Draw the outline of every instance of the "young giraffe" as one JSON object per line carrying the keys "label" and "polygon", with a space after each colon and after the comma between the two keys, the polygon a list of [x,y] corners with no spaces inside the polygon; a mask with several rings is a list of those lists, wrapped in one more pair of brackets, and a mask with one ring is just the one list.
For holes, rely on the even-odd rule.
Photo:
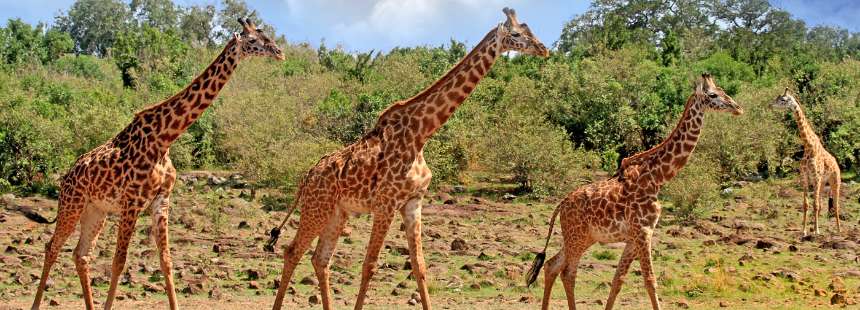
{"label": "young giraffe", "polygon": [[839,203],[841,179],[841,172],[836,160],[824,147],[821,141],[815,133],[811,125],[806,118],[798,101],[789,92],[787,87],[783,94],[776,97],[771,106],[778,109],[790,109],[794,113],[798,129],[804,148],[804,155],[800,162],[800,175],[803,191],[803,221],[802,225],[803,235],[807,236],[807,216],[808,204],[807,200],[808,190],[812,188],[814,197],[813,206],[815,234],[820,234],[818,222],[821,204],[821,195],[826,183],[830,187],[829,206],[836,219],[837,232],[841,232],[841,225],[839,215]]}
{"label": "young giraffe", "polygon": [[564,241],[563,249],[549,261],[546,273],[542,309],[548,309],[553,283],[561,271],[569,308],[576,309],[574,289],[578,263],[584,252],[595,243],[627,242],[613,280],[605,309],[611,309],[631,262],[635,259],[639,259],[646,287],[653,309],[660,309],[656,293],[656,283],[651,264],[651,238],[662,208],[657,203],[657,195],[661,186],[674,177],[685,164],[695,147],[702,128],[704,115],[707,110],[725,111],[738,115],[742,114],[742,108],[717,85],[709,75],[705,74],[697,81],[695,92],[687,100],[685,110],[678,124],[666,140],[652,149],[633,156],[619,176],[581,187],[567,195],[553,213],[544,251],[538,255],[528,275],[527,284],[532,284],[537,278],[548,246],[556,217],[560,215]]}
{"label": "young giraffe", "polygon": [[421,201],[431,180],[431,172],[424,161],[423,148],[426,142],[448,119],[473,90],[500,54],[512,50],[531,55],[548,56],[548,50],[531,32],[527,25],[518,22],[514,10],[505,8],[507,21],[490,31],[480,43],[441,79],[414,97],[391,105],[379,116],[376,126],[355,143],[322,158],[305,176],[298,190],[295,207],[301,206],[300,224],[294,240],[285,248],[283,273],[273,309],[280,309],[292,275],[302,256],[315,238],[320,236],[312,261],[319,284],[324,309],[330,309],[329,264],[339,236],[351,213],[371,213],[373,218],[372,231],[362,269],[360,289],[358,293],[355,310],[363,307],[370,280],[377,267],[377,259],[386,234],[396,212],[400,212],[404,220],[411,262],[424,309],[431,309],[425,280],[426,269],[421,242]]}
{"label": "young giraffe", "polygon": [[231,76],[240,60],[252,56],[269,56],[283,61],[284,57],[280,49],[248,19],[239,20],[244,30],[228,42],[223,51],[207,69],[182,91],[166,100],[136,113],[131,123],[116,136],[102,145],[79,157],[74,165],[62,179],[55,232],[47,244],[42,274],[32,308],[38,310],[51,268],[68,236],[73,232],[78,221],[81,225],[80,239],[74,253],[76,269],[80,280],[87,309],[94,308],[88,272],[91,252],[103,227],[107,214],[120,214],[116,253],[113,258],[110,287],[104,309],[110,309],[115,296],[118,279],[124,268],[128,247],[139,213],[149,206],[152,211],[152,233],[159,252],[161,270],[165,278],[167,293],[171,310],[177,308],[168,243],[167,225],[170,195],[175,181],[176,172],[168,156],[170,146],[210,105]]}

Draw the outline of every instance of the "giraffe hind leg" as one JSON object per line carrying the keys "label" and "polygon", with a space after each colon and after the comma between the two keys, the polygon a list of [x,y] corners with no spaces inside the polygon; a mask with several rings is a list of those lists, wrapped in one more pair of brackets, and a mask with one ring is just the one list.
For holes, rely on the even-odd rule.
{"label": "giraffe hind leg", "polygon": [[68,237],[73,233],[76,225],[84,208],[84,204],[78,205],[72,205],[64,202],[61,196],[57,216],[57,221],[54,232],[51,239],[46,245],[45,255],[43,263],[43,269],[41,275],[39,284],[31,309],[39,309],[40,305],[51,269]]}
{"label": "giraffe hind leg", "polygon": [[283,301],[292,276],[303,255],[310,246],[312,242],[321,232],[326,221],[320,211],[327,206],[334,206],[332,202],[310,201],[301,203],[303,212],[301,216],[298,230],[293,240],[284,250],[284,263],[277,293],[275,301],[272,308],[275,310],[282,308]]}
{"label": "giraffe hind leg", "polygon": [[337,242],[348,220],[348,215],[338,209],[335,214],[326,225],[319,237],[312,259],[312,264],[319,282],[319,287],[322,298],[322,305],[325,310],[331,309],[330,271],[330,262],[336,248]]}

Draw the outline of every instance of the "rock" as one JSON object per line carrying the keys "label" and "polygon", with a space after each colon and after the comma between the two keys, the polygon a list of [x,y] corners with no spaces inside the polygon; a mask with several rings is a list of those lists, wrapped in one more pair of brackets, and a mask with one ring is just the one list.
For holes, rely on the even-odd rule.
{"label": "rock", "polygon": [[832,278],[830,283],[828,287],[830,290],[839,293],[845,293],[846,291],[846,287],[844,282],[842,278],[837,276]]}
{"label": "rock", "polygon": [[265,277],[265,274],[255,269],[248,269],[245,271],[247,278],[247,280],[257,280],[261,279]]}
{"label": "rock", "polygon": [[815,289],[814,292],[815,296],[820,297],[826,296],[827,294],[827,292],[825,290],[821,289]]}
{"label": "rock", "polygon": [[241,221],[238,225],[238,229],[249,229],[250,227],[250,226],[247,221]]}
{"label": "rock", "polygon": [[60,305],[60,304],[57,300],[53,299],[50,299],[49,302],[49,306],[53,306],[55,307]]}
{"label": "rock", "polygon": [[784,269],[778,269],[771,273],[772,275],[784,278],[792,282],[796,282],[800,280],[800,276],[795,272],[790,270]]}
{"label": "rock", "polygon": [[840,250],[845,249],[853,249],[857,248],[857,244],[853,241],[849,240],[833,240],[835,241],[830,241],[826,242],[821,245],[822,248],[827,248]]}
{"label": "rock", "polygon": [[208,295],[210,299],[220,300],[224,298],[226,296],[225,295],[221,290],[216,287],[209,291]]}
{"label": "rock", "polygon": [[756,241],[755,248],[758,249],[769,249],[775,246],[775,244],[773,241],[764,239],[758,239],[760,240]]}
{"label": "rock", "polygon": [[320,299],[317,295],[313,294],[315,295],[311,295],[308,299],[309,304],[314,305],[316,305],[320,303]]}
{"label": "rock", "polygon": [[248,283],[248,287],[249,289],[258,290],[261,288],[260,284],[256,281],[251,281]]}
{"label": "rock", "polygon": [[406,261],[404,264],[403,268],[401,269],[406,270],[412,270],[411,262],[410,261]]}
{"label": "rock", "polygon": [[797,246],[795,245],[789,245],[788,249],[789,249],[790,252],[797,252],[798,250]]}
{"label": "rock", "polygon": [[690,307],[689,303],[684,299],[681,299],[675,303],[678,308],[685,309],[689,309]]}
{"label": "rock", "polygon": [[398,288],[405,289],[409,286],[408,285],[406,281],[402,281],[398,283],[396,287]]}
{"label": "rock", "polygon": [[502,196],[503,201],[504,200],[511,201],[517,198],[517,196],[509,193],[507,193]]}
{"label": "rock", "polygon": [[492,257],[488,255],[483,252],[482,252],[478,255],[477,259],[481,261],[487,261],[491,259],[492,259]]}
{"label": "rock", "polygon": [[198,224],[194,217],[191,216],[187,214],[181,214],[183,215],[179,216],[179,221],[186,229],[193,230]]}
{"label": "rock", "polygon": [[218,186],[224,185],[223,184],[227,181],[225,178],[212,175],[210,175],[207,180],[209,185]]}
{"label": "rock", "polygon": [[414,306],[418,304],[418,301],[414,299],[409,299],[407,303],[411,306]]}
{"label": "rock", "polygon": [[310,285],[314,286],[318,285],[318,281],[314,278],[309,276],[305,276],[307,277],[302,278],[300,282],[299,283],[303,285]]}
{"label": "rock", "polygon": [[216,244],[213,245],[212,250],[215,253],[219,253],[217,254],[223,253],[223,249],[221,245],[216,243]]}
{"label": "rock", "polygon": [[730,306],[730,304],[728,302],[724,301],[720,301],[719,303],[719,307],[724,308],[726,308]]}
{"label": "rock", "polygon": [[411,299],[417,301],[415,302],[420,302],[421,299],[419,294],[417,292],[413,292],[411,295]]}
{"label": "rock", "polygon": [[754,256],[750,255],[752,254],[746,253],[748,254],[744,254],[741,258],[739,258],[738,262],[740,266],[743,266],[755,260]]}
{"label": "rock", "polygon": [[526,296],[522,296],[519,300],[519,302],[524,303],[531,303],[533,301],[533,297],[529,295],[524,295]]}
{"label": "rock", "polygon": [[843,294],[839,293],[835,293],[831,298],[830,302],[832,306],[833,305],[842,305],[847,304],[847,302],[846,298]]}
{"label": "rock", "polygon": [[461,185],[457,185],[453,186],[451,191],[454,193],[465,193],[466,191],[466,187]]}
{"label": "rock", "polygon": [[467,249],[467,246],[466,241],[460,238],[457,238],[451,242],[451,250],[454,251],[463,251]]}
{"label": "rock", "polygon": [[160,292],[163,290],[158,285],[150,283],[144,283],[143,286],[143,288],[145,292],[156,293]]}
{"label": "rock", "polygon": [[392,290],[391,295],[394,296],[399,296],[403,294],[400,289],[396,288]]}
{"label": "rock", "polygon": [[473,283],[468,286],[472,289],[477,290],[481,289],[481,285],[478,283]]}

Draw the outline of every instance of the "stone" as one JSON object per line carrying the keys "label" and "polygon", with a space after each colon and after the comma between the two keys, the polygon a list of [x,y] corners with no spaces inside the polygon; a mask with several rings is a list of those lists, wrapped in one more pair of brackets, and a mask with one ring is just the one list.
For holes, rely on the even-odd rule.
{"label": "stone", "polygon": [[467,249],[468,248],[465,240],[464,240],[460,238],[457,238],[451,242],[451,250],[454,251],[463,251]]}
{"label": "stone", "polygon": [[319,297],[316,295],[311,295],[308,299],[309,304],[314,305],[316,305],[320,303],[320,297]]}
{"label": "stone", "polygon": [[842,305],[847,304],[847,301],[845,296],[841,293],[835,293],[831,298],[830,302],[832,306],[833,305]]}
{"label": "stone", "polygon": [[49,302],[49,306],[53,306],[55,307],[60,305],[60,304],[57,300],[53,299],[50,299]]}
{"label": "stone", "polygon": [[249,229],[250,227],[250,226],[247,221],[240,221],[240,223],[238,225],[238,229]]}
{"label": "stone", "polygon": [[302,278],[299,283],[303,285],[310,285],[314,286],[318,285],[318,281],[314,278],[309,276],[305,276],[307,277]]}
{"label": "stone", "polygon": [[245,271],[247,278],[247,280],[258,280],[264,278],[265,274],[255,269],[248,269]]}
{"label": "stone", "polygon": [[261,286],[257,281],[251,281],[248,283],[248,287],[249,289],[258,290],[262,287]]}

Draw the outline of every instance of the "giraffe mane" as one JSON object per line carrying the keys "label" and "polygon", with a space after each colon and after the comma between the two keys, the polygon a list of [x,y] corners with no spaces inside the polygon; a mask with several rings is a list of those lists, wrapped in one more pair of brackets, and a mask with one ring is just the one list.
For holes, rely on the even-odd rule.
{"label": "giraffe mane", "polygon": [[400,108],[408,106],[410,103],[423,101],[426,97],[438,90],[447,79],[448,76],[458,71],[457,69],[464,65],[464,62],[471,58],[470,56],[479,52],[480,45],[487,43],[490,38],[496,35],[498,28],[495,28],[486,34],[478,45],[477,45],[456,64],[449,69],[443,76],[439,78],[432,84],[414,96],[410,98],[393,103],[381,112],[377,120],[377,124],[393,111]]}
{"label": "giraffe mane", "polygon": [[[623,159],[621,165],[620,170],[624,169],[630,165],[633,165],[632,161],[644,158],[651,155],[656,152],[660,149],[664,147],[667,142],[669,141],[668,137],[671,137],[677,133],[681,126],[678,123],[673,129],[666,137],[662,142],[645,151],[643,151],[627,157]],[[685,108],[680,118],[680,119],[684,119],[689,115],[691,107],[696,100],[699,95],[695,93],[689,96],[685,104]]]}

